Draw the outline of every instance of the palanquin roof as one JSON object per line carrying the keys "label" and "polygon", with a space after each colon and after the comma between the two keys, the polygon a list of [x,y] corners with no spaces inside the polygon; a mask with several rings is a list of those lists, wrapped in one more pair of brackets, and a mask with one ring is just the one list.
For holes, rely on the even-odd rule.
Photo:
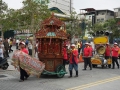
{"label": "palanquin roof", "polygon": [[54,15],[53,13],[51,17],[47,19],[42,22],[42,28],[37,32],[35,36],[37,37],[35,38],[54,38],[67,39],[67,35],[66,30],[65,23],[58,18],[54,16]]}

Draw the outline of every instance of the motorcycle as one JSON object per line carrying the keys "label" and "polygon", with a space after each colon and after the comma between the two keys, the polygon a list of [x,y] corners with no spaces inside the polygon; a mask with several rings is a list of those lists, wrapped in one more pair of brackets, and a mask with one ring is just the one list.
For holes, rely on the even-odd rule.
{"label": "motorcycle", "polygon": [[7,69],[9,65],[7,60],[8,59],[4,58],[0,60],[0,68],[3,68],[1,69],[6,70]]}

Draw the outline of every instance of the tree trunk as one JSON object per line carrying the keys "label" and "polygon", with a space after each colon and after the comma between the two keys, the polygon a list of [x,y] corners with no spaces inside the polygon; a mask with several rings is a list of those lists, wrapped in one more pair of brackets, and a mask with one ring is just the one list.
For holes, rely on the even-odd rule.
{"label": "tree trunk", "polygon": [[32,48],[32,57],[36,56],[35,55],[35,46],[34,48],[35,42],[35,37],[34,33],[35,35],[34,26],[34,15],[33,15],[31,23],[31,28],[33,36],[32,45],[33,45]]}

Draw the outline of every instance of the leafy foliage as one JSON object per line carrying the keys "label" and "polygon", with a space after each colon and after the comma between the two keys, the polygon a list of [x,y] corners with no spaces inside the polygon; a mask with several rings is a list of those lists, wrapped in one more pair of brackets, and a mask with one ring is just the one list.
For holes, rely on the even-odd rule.
{"label": "leafy foliage", "polygon": [[[23,6],[22,8],[17,10],[13,9],[7,9],[7,4],[6,4],[3,2],[0,6],[2,14],[0,16],[0,20],[1,18],[0,22],[4,27],[4,31],[12,29],[13,30],[21,30],[26,29],[33,30],[34,27],[34,30],[38,30],[40,27],[40,22],[45,19],[49,17],[50,16],[50,12],[46,4],[43,4],[39,1],[36,2],[35,0],[24,0],[23,2]],[[34,23],[31,22],[34,20]],[[31,25],[33,26],[32,28]],[[35,24],[33,25],[31,24]]]}

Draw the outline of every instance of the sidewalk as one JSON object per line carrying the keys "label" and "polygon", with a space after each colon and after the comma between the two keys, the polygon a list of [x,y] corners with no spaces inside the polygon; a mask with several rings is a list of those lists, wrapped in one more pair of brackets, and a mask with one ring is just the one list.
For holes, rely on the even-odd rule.
{"label": "sidewalk", "polygon": [[12,48],[13,52],[9,53],[9,57],[10,56],[7,60],[8,60],[9,66],[7,70],[9,71],[14,70],[15,70],[14,66],[12,64],[11,66],[12,59],[11,61],[12,57],[12,56],[15,50],[16,50],[16,46],[12,46]]}

